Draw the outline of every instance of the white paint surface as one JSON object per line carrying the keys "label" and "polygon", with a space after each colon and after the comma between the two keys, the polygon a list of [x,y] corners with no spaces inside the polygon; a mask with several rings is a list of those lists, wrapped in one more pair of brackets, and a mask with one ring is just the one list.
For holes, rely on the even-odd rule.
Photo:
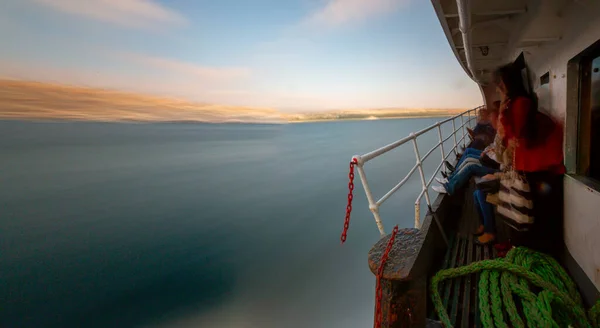
{"label": "white paint surface", "polygon": [[[540,103],[544,105],[549,114],[564,121],[566,116],[567,94],[567,63],[574,57],[600,39],[600,1],[590,0],[568,3],[564,1],[549,0],[544,2],[544,6],[554,3],[554,9],[561,9],[551,13],[543,6],[536,11],[535,7],[530,14],[530,22],[519,37],[522,40],[538,36],[548,36],[559,33],[562,40],[532,48],[520,49],[514,49],[507,58],[507,62],[512,61],[523,51],[530,70],[534,90],[540,88],[540,76],[550,71],[550,82],[547,90],[538,93]],[[596,287],[600,290],[600,193],[595,191],[571,177],[566,177],[565,182],[565,240],[568,250]],[[551,34],[541,35],[545,31]],[[555,27],[562,27],[558,31]]]}
{"label": "white paint surface", "polygon": [[600,192],[594,190],[588,187],[571,177],[565,177],[565,241],[571,254],[593,283],[600,291],[600,211],[597,206],[600,204]]}

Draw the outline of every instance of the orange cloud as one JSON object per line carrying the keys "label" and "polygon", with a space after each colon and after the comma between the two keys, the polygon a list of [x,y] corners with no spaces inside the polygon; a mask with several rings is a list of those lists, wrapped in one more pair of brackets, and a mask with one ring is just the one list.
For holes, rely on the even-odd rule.
{"label": "orange cloud", "polygon": [[413,109],[391,108],[384,109],[368,108],[306,113],[283,113],[271,108],[211,104],[111,90],[26,81],[0,80],[0,119],[33,119],[101,121],[126,121],[149,122],[174,121],[201,122],[261,122],[280,123],[288,121],[295,122],[321,120],[383,118],[427,116],[447,116],[455,113],[459,110],[437,109]]}
{"label": "orange cloud", "polygon": [[313,13],[309,16],[306,22],[311,25],[326,26],[336,26],[361,21],[368,18],[384,14],[396,9],[400,6],[409,2],[409,0],[329,0],[326,5]]}
{"label": "orange cloud", "polygon": [[[128,61],[149,69],[134,72],[111,69],[103,70],[88,68],[76,68],[47,65],[43,63],[30,61],[14,61],[0,60],[0,79],[4,78],[22,80],[26,80],[92,87],[117,89],[130,92],[154,94],[153,95],[183,98],[196,101],[241,105],[248,105],[256,103],[263,103],[260,96],[244,89],[237,85],[241,77],[249,75],[249,70],[242,68],[218,68],[206,67],[164,59],[139,55],[129,55]],[[119,58],[127,58],[122,53]],[[142,57],[147,61],[142,63]]]}
{"label": "orange cloud", "polygon": [[57,119],[103,121],[141,121],[145,122],[168,121],[219,122],[281,122],[283,117],[278,111],[269,108],[208,104],[148,95],[93,88],[86,88],[54,84],[25,81],[0,80],[0,118],[23,119]]}
{"label": "orange cloud", "polygon": [[251,73],[251,69],[240,67],[209,67],[171,59],[131,53],[122,53],[117,55],[117,57],[121,57],[131,61],[137,64],[141,64],[172,73],[187,75],[204,80],[215,81],[220,81],[235,80],[248,77]]}
{"label": "orange cloud", "polygon": [[31,0],[40,4],[65,13],[123,26],[137,28],[152,28],[159,24],[160,26],[171,25],[183,25],[188,22],[182,15],[175,11],[165,7],[158,3],[152,0],[97,0],[93,1],[77,0]]}

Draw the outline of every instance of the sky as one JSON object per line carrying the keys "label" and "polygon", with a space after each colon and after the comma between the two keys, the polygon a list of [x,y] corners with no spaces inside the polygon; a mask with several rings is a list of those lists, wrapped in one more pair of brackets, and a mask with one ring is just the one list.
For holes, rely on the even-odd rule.
{"label": "sky", "polygon": [[14,78],[106,88],[179,98],[205,103],[267,107],[285,111],[394,107],[399,108],[469,108],[482,104],[479,88],[466,74],[452,53],[430,1],[418,0],[92,0],[3,0],[0,6],[0,37],[2,44],[0,55],[0,77]]}

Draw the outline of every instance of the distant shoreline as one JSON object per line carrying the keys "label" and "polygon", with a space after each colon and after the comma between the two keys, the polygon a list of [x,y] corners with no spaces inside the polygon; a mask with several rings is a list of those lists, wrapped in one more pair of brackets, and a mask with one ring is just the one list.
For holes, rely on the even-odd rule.
{"label": "distant shoreline", "polygon": [[290,121],[286,122],[290,124],[311,123],[327,122],[348,121],[374,121],[383,120],[406,119],[416,119],[427,118],[448,117],[455,116],[451,114],[441,115],[443,114],[437,115],[424,115],[406,116],[402,116],[384,117],[372,119],[368,118],[351,118],[329,119],[302,120]]}
{"label": "distant shoreline", "polygon": [[4,117],[0,116],[0,121],[9,122],[9,121],[18,122],[41,123],[97,123],[130,124],[200,124],[221,125],[225,124],[232,125],[278,125],[293,124],[316,123],[338,122],[351,121],[371,121],[388,120],[411,119],[436,118],[446,118],[454,115],[429,115],[409,116],[385,117],[373,119],[365,118],[351,118],[329,119],[304,120],[273,122],[221,122],[199,121],[179,121],[175,120],[171,121],[147,121],[125,120],[99,120],[77,119],[47,118],[49,119],[39,118],[9,117]]}

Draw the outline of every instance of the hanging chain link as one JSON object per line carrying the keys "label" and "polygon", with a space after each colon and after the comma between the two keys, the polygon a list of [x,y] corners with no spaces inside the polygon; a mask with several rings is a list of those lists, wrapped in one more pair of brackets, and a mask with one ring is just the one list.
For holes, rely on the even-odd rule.
{"label": "hanging chain link", "polygon": [[341,236],[341,240],[342,244],[346,241],[348,228],[349,228],[351,212],[352,210],[353,193],[354,187],[354,167],[358,164],[358,160],[355,158],[353,158],[349,165],[349,176],[348,174],[349,180],[348,186],[349,192],[347,198],[347,203],[345,221],[343,231]]}
{"label": "hanging chain link", "polygon": [[380,265],[378,269],[377,277],[376,282],[376,298],[375,323],[374,328],[380,328],[383,319],[381,306],[382,296],[382,291],[380,281],[383,275],[384,267],[391,249],[395,240],[396,235],[398,232],[398,226],[396,225],[393,229],[390,240],[389,240],[385,251],[382,256]]}

